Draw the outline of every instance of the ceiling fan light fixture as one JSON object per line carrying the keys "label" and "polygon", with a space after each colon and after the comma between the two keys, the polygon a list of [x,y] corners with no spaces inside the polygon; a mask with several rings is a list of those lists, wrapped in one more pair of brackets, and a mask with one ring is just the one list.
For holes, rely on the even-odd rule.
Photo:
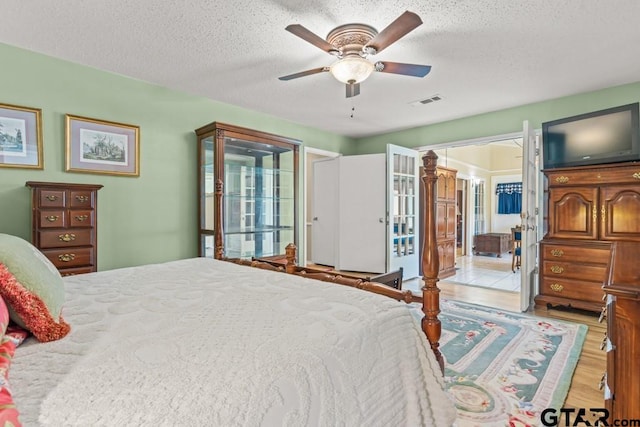
{"label": "ceiling fan light fixture", "polygon": [[337,61],[330,66],[330,72],[337,80],[343,83],[348,84],[360,83],[369,77],[374,70],[374,65],[366,59],[359,56],[347,56]]}

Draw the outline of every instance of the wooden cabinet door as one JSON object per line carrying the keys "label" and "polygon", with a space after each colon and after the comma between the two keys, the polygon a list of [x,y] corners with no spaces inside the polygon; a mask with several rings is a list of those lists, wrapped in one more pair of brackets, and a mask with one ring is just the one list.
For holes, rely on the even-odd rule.
{"label": "wooden cabinet door", "polygon": [[602,187],[600,191],[600,239],[613,240],[640,241],[640,189],[636,186],[621,186],[616,186]]}
{"label": "wooden cabinet door", "polygon": [[436,238],[439,240],[447,238],[447,208],[448,204],[445,202],[436,202]]}
{"label": "wooden cabinet door", "polygon": [[567,187],[563,188],[549,188],[549,227],[548,238],[554,238],[587,239],[598,239],[598,187]]}
{"label": "wooden cabinet door", "polygon": [[445,231],[447,239],[456,239],[456,202],[450,202],[446,204],[446,229]]}

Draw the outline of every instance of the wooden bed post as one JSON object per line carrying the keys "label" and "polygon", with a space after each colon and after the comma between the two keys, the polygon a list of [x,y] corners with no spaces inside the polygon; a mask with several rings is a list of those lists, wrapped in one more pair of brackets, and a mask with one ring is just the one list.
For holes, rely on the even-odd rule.
{"label": "wooden bed post", "polygon": [[215,206],[218,208],[214,210],[214,258],[220,260],[224,258],[223,228],[223,181],[219,178],[215,183],[215,190],[214,194],[215,200]]}
{"label": "wooden bed post", "polygon": [[297,249],[296,245],[290,242],[285,249],[285,254],[286,260],[285,271],[291,274],[295,274],[297,265],[296,255]]}
{"label": "wooden bed post", "polygon": [[424,287],[422,287],[423,299],[423,309],[424,316],[421,324],[443,373],[444,371],[444,360],[439,348],[439,340],[441,336],[441,323],[437,316],[440,312],[439,301],[440,290],[437,286],[439,267],[439,256],[436,238],[437,217],[436,212],[436,202],[437,176],[436,169],[438,156],[430,149],[423,157],[424,175],[421,177],[425,195],[424,206],[424,233],[422,267],[424,276]]}

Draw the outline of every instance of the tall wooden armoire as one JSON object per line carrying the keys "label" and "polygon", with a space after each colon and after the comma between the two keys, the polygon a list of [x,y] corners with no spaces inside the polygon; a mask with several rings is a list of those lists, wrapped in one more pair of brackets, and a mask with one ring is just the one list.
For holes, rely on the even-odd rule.
{"label": "tall wooden armoire", "polygon": [[[457,221],[457,193],[456,188],[457,174],[457,170],[445,167],[438,166],[436,170],[438,178],[436,200],[436,209],[437,223],[436,236],[439,255],[439,278],[441,279],[455,275],[456,245]],[[423,218],[423,204],[424,196],[422,186],[420,186],[420,218]],[[420,177],[425,172],[420,168]],[[422,245],[420,245],[420,256],[422,256]]]}

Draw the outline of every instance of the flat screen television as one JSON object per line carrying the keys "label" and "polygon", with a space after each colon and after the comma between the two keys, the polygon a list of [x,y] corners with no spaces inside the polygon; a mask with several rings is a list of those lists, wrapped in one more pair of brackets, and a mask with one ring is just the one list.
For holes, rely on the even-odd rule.
{"label": "flat screen television", "polygon": [[640,160],[639,121],[639,102],[621,106],[542,123],[543,159],[543,169],[549,169],[586,165],[590,165]]}

